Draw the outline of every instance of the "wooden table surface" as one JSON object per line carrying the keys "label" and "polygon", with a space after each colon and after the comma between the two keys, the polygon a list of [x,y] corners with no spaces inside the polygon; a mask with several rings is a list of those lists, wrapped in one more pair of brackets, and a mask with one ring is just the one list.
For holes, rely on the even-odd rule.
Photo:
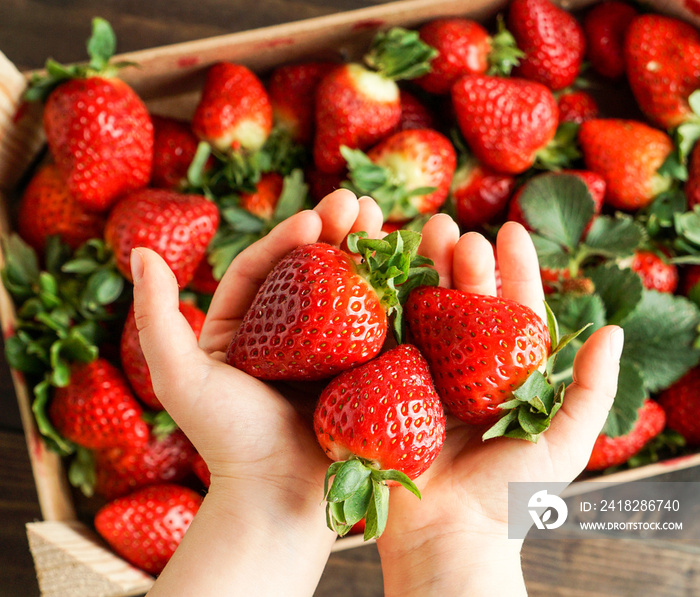
{"label": "wooden table surface", "polygon": [[[67,62],[84,59],[84,41],[89,33],[91,17],[99,15],[109,20],[117,32],[120,52],[191,40],[379,4],[382,0],[199,0],[152,0],[148,2],[68,0],[2,0],[0,8],[0,49],[22,70],[41,67],[48,56]],[[532,596],[595,596],[616,595],[674,597],[700,596],[700,520],[682,542],[652,540],[626,540],[597,536],[566,536],[556,540],[526,540],[523,555],[526,582]],[[0,597],[31,597],[39,593],[24,531],[25,522],[40,519],[40,513],[14,395],[6,363],[0,359]],[[374,545],[332,555],[317,592],[317,597],[374,597],[383,595],[379,559]],[[665,476],[669,480],[700,480],[700,468]]]}

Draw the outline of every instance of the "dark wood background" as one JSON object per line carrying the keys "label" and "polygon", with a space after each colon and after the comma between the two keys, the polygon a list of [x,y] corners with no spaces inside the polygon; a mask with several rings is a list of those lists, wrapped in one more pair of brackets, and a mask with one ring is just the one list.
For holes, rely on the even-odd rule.
{"label": "dark wood background", "polygon": [[[379,4],[381,0],[167,0],[111,0],[99,2],[84,0],[0,0],[0,49],[22,70],[39,68],[49,56],[63,62],[82,60],[92,16],[102,16],[113,24],[119,39],[118,51],[124,52],[213,36]],[[615,539],[609,537],[571,534],[555,540],[527,540],[523,556],[527,584],[531,596],[599,596],[616,595],[674,597],[700,596],[700,520],[699,516],[687,525],[683,541]],[[39,594],[24,531],[25,522],[41,518],[13,390],[5,361],[0,358],[0,597],[30,597]],[[317,597],[377,597],[383,594],[379,561],[375,546],[368,546],[332,555],[317,592]],[[700,480],[700,468],[665,476],[670,480]]]}

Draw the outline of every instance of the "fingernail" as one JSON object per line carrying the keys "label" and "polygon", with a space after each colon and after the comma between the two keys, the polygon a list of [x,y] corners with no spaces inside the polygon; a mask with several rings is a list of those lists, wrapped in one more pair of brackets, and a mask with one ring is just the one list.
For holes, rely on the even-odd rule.
{"label": "fingernail", "polygon": [[610,334],[610,348],[611,354],[615,360],[619,360],[621,356],[623,350],[624,344],[624,330],[619,327]]}
{"label": "fingernail", "polygon": [[137,283],[142,278],[144,270],[144,263],[142,254],[136,249],[132,249],[130,256],[130,264],[131,272],[134,283]]}

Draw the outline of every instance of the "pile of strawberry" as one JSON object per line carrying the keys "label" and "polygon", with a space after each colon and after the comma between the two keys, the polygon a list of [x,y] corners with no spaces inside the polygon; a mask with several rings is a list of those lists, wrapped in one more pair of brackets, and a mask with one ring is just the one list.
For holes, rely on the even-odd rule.
{"label": "pile of strawberry", "polygon": [[[162,569],[196,511],[209,476],[205,464],[159,404],[138,341],[131,303],[129,255],[134,246],[147,246],[165,257],[182,290],[181,310],[198,333],[209,299],[234,256],[277,224],[340,186],[374,197],[384,214],[386,239],[349,238],[349,253],[326,245],[302,247],[281,262],[266,281],[228,351],[228,362],[262,379],[330,380],[317,405],[313,425],[320,443],[333,460],[327,479],[328,522],[341,536],[366,519],[366,537],[380,535],[386,517],[387,483],[399,482],[417,494],[413,479],[429,467],[445,439],[444,409],[468,423],[490,426],[484,437],[500,435],[536,440],[559,408],[577,347],[596,329],[610,322],[623,326],[626,336],[617,398],[588,465],[593,470],[645,461],[700,444],[697,335],[700,319],[700,145],[700,34],[688,24],[610,0],[574,16],[545,0],[513,0],[490,29],[466,18],[437,19],[414,31],[395,29],[379,33],[361,61],[345,63],[305,62],[277,67],[263,80],[242,65],[222,62],[207,69],[198,106],[188,122],[150,113],[140,97],[115,75],[129,64],[111,63],[116,41],[107,22],[95,18],[86,64],[67,66],[48,60],[45,75],[32,80],[26,99],[43,101],[48,153],[24,188],[16,210],[18,236],[5,239],[3,281],[18,305],[18,322],[5,350],[11,366],[23,372],[34,389],[36,420],[48,445],[70,459],[70,482],[104,499],[94,525],[121,556],[155,575]],[[463,230],[478,230],[492,237],[505,219],[521,221],[530,231],[539,255],[551,309],[548,326],[529,310],[506,301],[440,289],[429,263],[416,255],[423,223],[440,209],[452,215]],[[485,339],[496,330],[524,350],[506,353]],[[124,534],[132,516],[140,517],[142,537]],[[280,312],[292,322],[277,334]],[[323,271],[323,282],[308,279],[307,271]],[[399,345],[386,340],[392,328]],[[474,352],[483,368],[471,365]]]}

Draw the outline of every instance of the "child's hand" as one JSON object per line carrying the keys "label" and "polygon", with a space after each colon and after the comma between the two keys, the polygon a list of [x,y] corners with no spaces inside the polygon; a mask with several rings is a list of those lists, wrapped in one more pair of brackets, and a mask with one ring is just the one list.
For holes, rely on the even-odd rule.
{"label": "child's hand", "polygon": [[[443,450],[431,468],[416,481],[423,495],[422,502],[399,488],[392,491],[390,513],[386,531],[378,542],[382,557],[386,594],[420,595],[487,594],[525,594],[519,570],[519,553],[521,542],[507,539],[508,481],[572,481],[583,469],[614,399],[623,337],[620,328],[609,326],[595,332],[578,352],[574,366],[574,382],[567,389],[563,406],[537,444],[506,438],[482,441],[483,426],[477,428],[448,417],[448,431]],[[424,227],[421,253],[433,259],[441,277],[441,284],[467,292],[496,294],[492,245],[479,234],[469,233],[460,238],[458,228],[448,216],[435,216]],[[536,254],[528,234],[520,224],[508,223],[501,229],[496,243],[503,296],[527,305],[545,319],[544,298]],[[460,571],[470,574],[467,581]]]}
{"label": "child's hand", "polygon": [[[199,344],[178,309],[178,287],[172,274],[157,253],[137,248],[132,256],[136,323],[158,398],[204,458],[212,474],[211,489],[188,534],[154,589],[152,594],[228,594],[233,586],[238,594],[268,594],[311,595],[323,569],[335,535],[327,529],[322,501],[324,476],[329,462],[318,444],[309,423],[303,420],[288,399],[293,390],[283,384],[269,385],[224,363],[224,353],[261,283],[279,259],[298,246],[319,241],[339,245],[350,232],[364,230],[375,237],[380,231],[383,216],[375,202],[367,198],[359,200],[349,191],[339,190],[326,197],[315,209],[291,217],[238,256],[222,280],[211,303]],[[310,394],[303,397],[312,410],[317,397]]]}

